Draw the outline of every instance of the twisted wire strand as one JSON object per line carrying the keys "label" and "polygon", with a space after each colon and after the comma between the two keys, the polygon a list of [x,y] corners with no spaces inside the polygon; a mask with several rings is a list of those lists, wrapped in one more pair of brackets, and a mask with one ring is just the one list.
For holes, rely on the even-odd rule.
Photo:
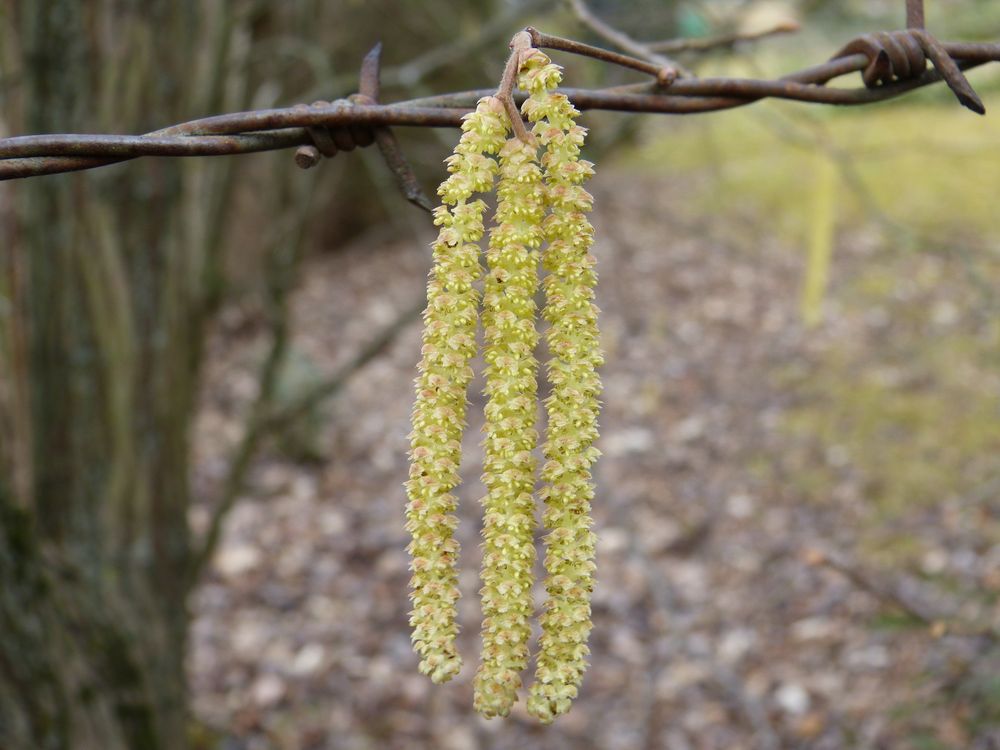
{"label": "twisted wire strand", "polygon": [[[490,88],[420,98],[389,104],[370,104],[356,99],[346,107],[344,101],[233,113],[193,120],[143,135],[64,134],[18,136],[0,139],[0,181],[89,169],[143,156],[211,156],[241,154],[305,146],[323,152],[315,138],[326,146],[340,139],[346,146],[360,146],[369,137],[364,133],[384,126],[457,127],[480,98],[494,93]],[[723,110],[770,98],[840,106],[863,105],[891,99],[948,77],[951,84],[957,72],[1000,60],[1000,43],[940,43],[918,28],[900,32],[890,32],[848,44],[831,60],[773,80],[735,78],[677,79],[665,87],[661,81],[602,89],[560,88],[578,110],[602,110],[672,114],[690,114]],[[838,77],[863,70],[864,88],[827,88],[826,84]],[[936,67],[924,70],[912,46],[915,39]],[[956,91],[962,103],[978,112],[977,99]],[[521,104],[526,94],[517,91],[514,99]],[[329,141],[319,130],[329,129]]]}

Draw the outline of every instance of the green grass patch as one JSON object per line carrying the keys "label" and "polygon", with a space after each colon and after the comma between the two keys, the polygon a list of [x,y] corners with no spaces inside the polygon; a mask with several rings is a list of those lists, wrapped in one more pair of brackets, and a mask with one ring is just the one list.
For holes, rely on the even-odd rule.
{"label": "green grass patch", "polygon": [[[959,106],[945,87],[937,86],[892,102],[853,108],[840,108],[772,101],[707,116],[666,117],[650,125],[645,140],[623,158],[632,168],[671,174],[688,183],[693,209],[714,212],[751,212],[767,219],[785,238],[801,243],[812,221],[810,197],[823,160],[834,160],[841,174],[837,213],[841,225],[871,217],[871,206],[917,231],[945,232],[954,230],[997,235],[996,195],[1000,180],[1000,116],[978,117]],[[998,74],[977,70],[972,81],[991,91]],[[751,76],[751,70],[732,65],[710,72]],[[787,65],[767,67],[787,70]]]}

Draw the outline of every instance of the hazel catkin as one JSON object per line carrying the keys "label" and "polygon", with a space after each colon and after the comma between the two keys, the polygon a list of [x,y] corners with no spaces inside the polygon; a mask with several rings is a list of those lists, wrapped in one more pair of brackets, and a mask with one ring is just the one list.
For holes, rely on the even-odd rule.
{"label": "hazel catkin", "polygon": [[[434,212],[439,231],[430,281],[414,414],[406,526],[411,534],[412,638],[422,671],[441,683],[458,673],[462,662],[456,650],[457,557],[455,495],[475,339],[479,299],[475,284],[483,280],[482,313],[486,369],[483,484],[482,633],[481,662],[474,679],[474,707],[487,718],[508,715],[517,698],[529,657],[533,587],[537,426],[536,296],[539,286],[539,262],[547,273],[543,282],[549,356],[545,369],[552,391],[544,403],[547,421],[541,472],[547,597],[543,608],[534,682],[527,710],[546,724],[570,708],[587,665],[595,543],[590,514],[601,385],[597,370],[602,363],[594,297],[593,230],[587,218],[594,199],[582,185],[593,173],[593,165],[579,158],[586,131],[575,122],[578,112],[557,90],[562,71],[543,52],[524,47],[525,35],[516,42],[505,82],[516,65],[518,86],[529,94],[520,110],[532,124],[532,136],[507,138],[511,125],[500,97],[486,97],[464,122],[462,139],[447,161],[450,175],[438,190],[444,204]],[[497,208],[489,234],[485,277],[479,261],[485,203],[472,195],[490,192],[498,175]]]}
{"label": "hazel catkin", "polygon": [[481,663],[475,679],[474,705],[485,717],[506,716],[515,700],[529,656],[528,643],[531,629],[534,546],[534,504],[537,391],[535,296],[538,286],[538,249],[542,242],[543,188],[536,147],[513,137],[500,150],[500,171],[495,224],[490,230],[483,308],[487,386],[483,481],[488,491],[482,502],[484,510],[482,584],[483,621]]}
{"label": "hazel catkin", "polygon": [[541,496],[546,507],[543,515],[547,598],[540,618],[542,627],[528,711],[546,724],[569,709],[581,682],[589,650],[587,643],[592,626],[590,600],[593,587],[595,536],[591,530],[590,505],[595,493],[589,470],[599,453],[595,447],[601,385],[596,369],[602,364],[594,292],[597,280],[591,253],[593,230],[586,216],[594,199],[581,185],[593,172],[591,164],[578,158],[587,132],[574,121],[579,114],[564,95],[552,91],[561,79],[561,69],[537,51],[534,69],[525,76],[530,94],[525,110],[543,150],[543,175],[548,213],[542,226],[547,244],[543,252],[545,304],[542,316],[549,322],[547,376],[553,390],[545,401],[547,421]]}

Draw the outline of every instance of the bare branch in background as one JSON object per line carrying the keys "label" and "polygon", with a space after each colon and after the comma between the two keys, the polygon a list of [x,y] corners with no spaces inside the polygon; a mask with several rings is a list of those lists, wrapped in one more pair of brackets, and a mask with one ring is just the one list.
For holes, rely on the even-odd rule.
{"label": "bare branch in background", "polygon": [[280,410],[271,412],[263,424],[263,429],[270,434],[277,434],[295,423],[297,419],[307,414],[326,400],[337,395],[354,375],[387,349],[409,325],[418,320],[426,305],[426,301],[422,298],[405,308],[350,360],[329,377],[306,390]]}
{"label": "bare branch in background", "polygon": [[690,77],[693,75],[677,62],[651,49],[647,44],[637,41],[622,31],[611,26],[595,15],[583,0],[566,0],[566,3],[578,21],[595,34],[616,47],[634,56],[647,61],[661,68],[672,68],[682,77]]}
{"label": "bare branch in background", "polygon": [[544,6],[543,0],[524,0],[510,3],[498,14],[481,25],[471,33],[460,36],[449,43],[430,50],[404,64],[383,69],[383,81],[388,85],[411,87],[421,82],[430,74],[464,58],[493,40],[504,39],[510,35],[510,29],[527,13]]}
{"label": "bare branch in background", "polygon": [[985,639],[991,642],[1000,641],[1000,629],[987,623],[972,621],[958,612],[959,607],[954,603],[945,603],[941,592],[932,590],[912,579],[901,576],[890,576],[885,573],[876,573],[867,569],[859,562],[842,553],[826,549],[808,548],[802,552],[802,558],[808,565],[826,567],[841,574],[859,588],[884,603],[897,608],[930,628],[933,633],[940,636],[951,635]]}
{"label": "bare branch in background", "polygon": [[194,586],[211,560],[220,540],[226,519],[244,491],[247,477],[266,433],[265,422],[273,406],[282,370],[285,365],[291,331],[289,297],[297,281],[305,246],[304,235],[311,208],[311,191],[296,195],[286,179],[282,193],[284,205],[282,213],[289,213],[289,227],[283,231],[276,231],[271,239],[271,267],[267,275],[267,321],[270,334],[270,345],[257,374],[258,392],[252,405],[243,436],[233,453],[220,495],[212,511],[207,530],[197,550],[192,553],[188,573],[188,586]]}
{"label": "bare branch in background", "polygon": [[271,347],[261,367],[258,397],[252,408],[244,436],[233,455],[220,498],[214,509],[200,549],[194,557],[190,581],[195,582],[211,560],[220,540],[225,521],[246,488],[247,476],[265,441],[280,434],[325,401],[338,395],[354,376],[388,348],[407,327],[419,319],[427,303],[422,298],[405,308],[368,343],[328,378],[312,386],[280,409],[275,409],[274,391],[287,348],[288,324],[286,302],[281,303],[280,314],[272,319],[271,334]]}
{"label": "bare branch in background", "polygon": [[655,52],[674,54],[684,52],[703,52],[731,48],[741,43],[746,42],[758,41],[769,37],[796,32],[800,30],[799,24],[793,21],[785,21],[767,29],[753,32],[736,32],[705,37],[695,38],[674,39],[646,44],[647,48]]}

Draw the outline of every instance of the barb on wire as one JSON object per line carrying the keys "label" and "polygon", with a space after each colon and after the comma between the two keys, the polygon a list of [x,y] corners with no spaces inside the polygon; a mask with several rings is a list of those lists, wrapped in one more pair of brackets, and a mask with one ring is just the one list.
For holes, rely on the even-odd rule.
{"label": "barb on wire", "polygon": [[[399,190],[409,202],[430,213],[434,211],[434,204],[421,187],[414,171],[405,157],[396,136],[388,126],[382,126],[366,132],[373,139],[395,179]],[[359,82],[359,93],[349,98],[352,103],[370,106],[377,105],[380,95],[380,81],[382,44],[378,42],[365,57],[362,64]]]}
{"label": "barb on wire", "polygon": [[[322,126],[305,128],[313,143],[298,148],[294,158],[299,168],[308,169],[317,165],[323,157],[332,158],[339,151],[350,151],[357,147],[366,147],[375,141],[374,130],[358,125],[348,125],[335,128]],[[379,96],[379,71],[382,42],[378,42],[363,59],[359,80],[359,93],[345,100],[339,100],[333,104],[340,106],[351,106],[355,104],[376,104]],[[321,107],[332,104],[323,100],[314,102],[313,106]],[[301,109],[307,105],[296,105]]]}
{"label": "barb on wire", "polygon": [[911,28],[903,31],[879,32],[858,37],[847,44],[835,55],[834,59],[850,56],[859,53],[866,56],[868,63],[862,73],[863,82],[871,89],[892,81],[913,79],[924,72],[929,59],[962,105],[979,114],[985,114],[985,106],[944,46],[929,33],[919,28]]}
{"label": "barb on wire", "polygon": [[[171,126],[145,135],[34,135],[0,139],[0,180],[88,169],[144,156],[203,156],[239,154],[305,146],[296,153],[296,164],[310,166],[326,153],[376,142],[408,199],[424,208],[429,205],[388,127],[392,126],[458,127],[479,98],[497,93],[495,89],[464,91],[386,104],[378,103],[379,47],[370,52],[363,67],[360,93],[344,101],[219,115]],[[920,28],[871,36],[849,44],[829,61],[771,80],[732,78],[679,78],[664,86],[664,67],[527,28],[524,33],[537,44],[628,66],[654,76],[653,82],[598,89],[561,89],[579,110],[596,109],[629,112],[688,114],[714,111],[746,105],[767,97],[840,106],[862,105],[891,99],[944,79],[966,107],[982,113],[984,107],[961,71],[1000,60],[1000,43],[941,43]],[[857,88],[827,87],[832,79],[862,70],[865,86]],[[513,104],[523,101],[523,92],[511,91]],[[914,44],[919,44],[922,55],[918,61]]]}
{"label": "barb on wire", "polygon": [[981,115],[985,113],[985,107],[950,54],[940,42],[925,29],[924,0],[906,0],[906,30],[890,32],[879,32],[862,36],[848,43],[834,58],[847,56],[857,53],[865,54],[869,61],[862,75],[865,85],[873,89],[883,83],[914,78],[923,73],[929,59],[963,106]]}

